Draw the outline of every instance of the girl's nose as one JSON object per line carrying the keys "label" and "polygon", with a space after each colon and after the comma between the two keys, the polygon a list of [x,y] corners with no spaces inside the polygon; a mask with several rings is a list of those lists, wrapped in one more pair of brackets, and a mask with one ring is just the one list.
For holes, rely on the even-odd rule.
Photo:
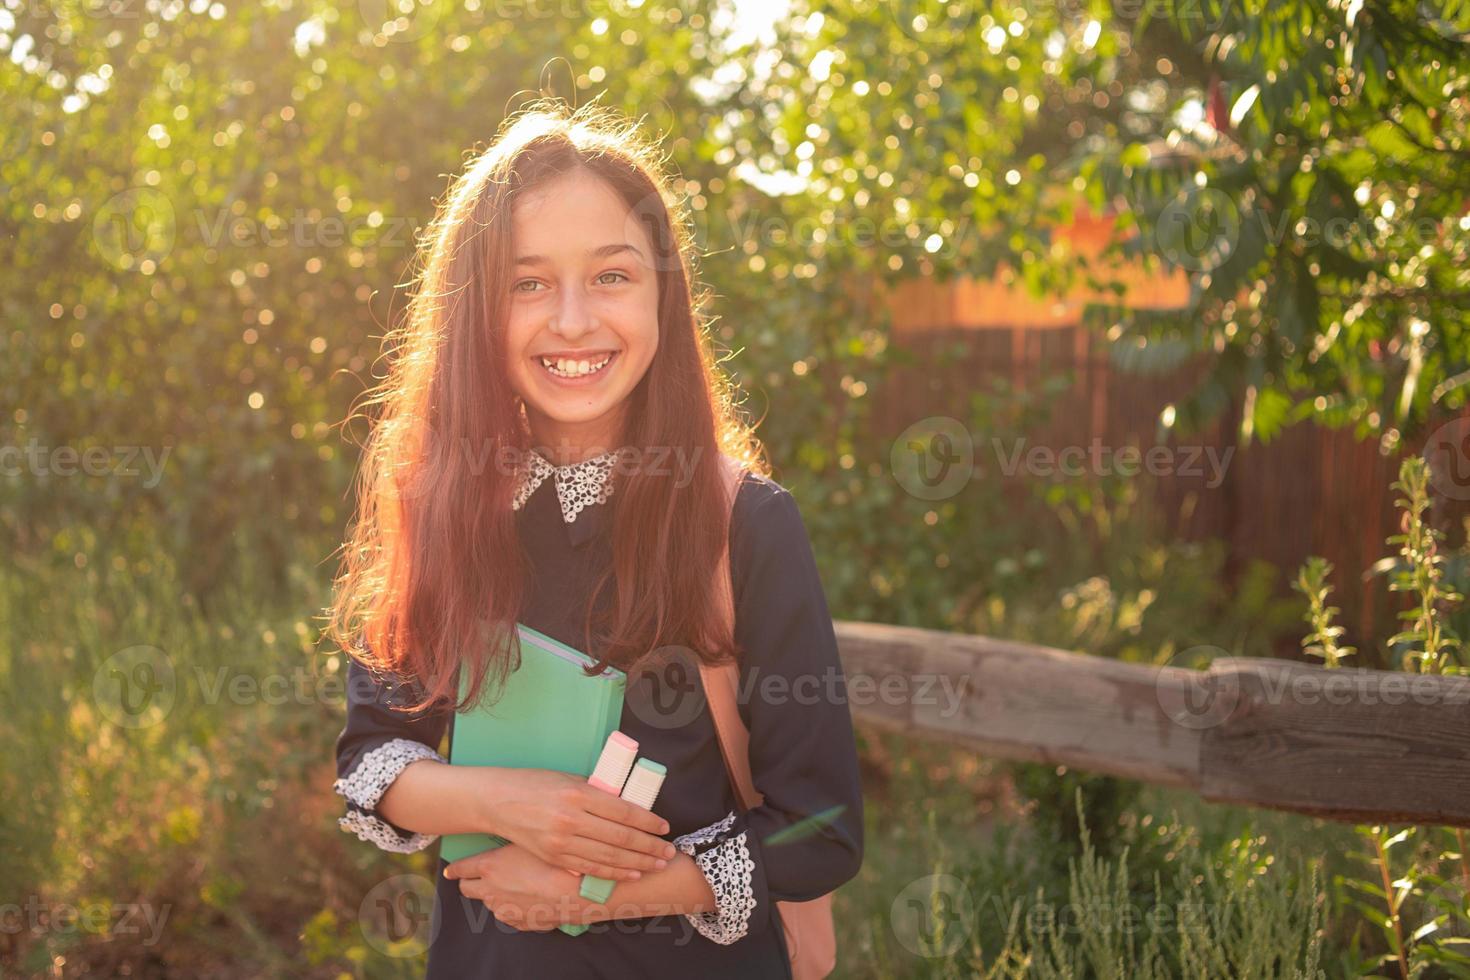
{"label": "girl's nose", "polygon": [[573,340],[595,328],[591,313],[590,306],[584,291],[579,288],[570,288],[562,290],[560,303],[548,326],[555,333],[569,340]]}

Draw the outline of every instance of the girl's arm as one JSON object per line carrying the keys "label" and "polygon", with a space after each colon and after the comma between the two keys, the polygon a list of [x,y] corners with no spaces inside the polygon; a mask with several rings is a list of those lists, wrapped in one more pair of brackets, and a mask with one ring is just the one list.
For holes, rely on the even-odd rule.
{"label": "girl's arm", "polygon": [[384,793],[377,806],[378,813],[395,825],[426,835],[489,833],[489,824],[484,809],[485,794],[476,768],[455,766],[432,760],[421,760],[405,767]]}
{"label": "girl's arm", "polygon": [[583,917],[574,921],[591,922],[669,914],[697,914],[712,911],[715,907],[715,897],[703,873],[691,857],[679,853],[663,871],[645,875],[639,881],[621,882],[616,885],[606,904],[584,903]]}
{"label": "girl's arm", "polygon": [[337,780],[333,788],[346,799],[347,810],[339,825],[386,850],[404,853],[425,849],[443,833],[490,833],[524,846],[545,861],[578,874],[588,873],[611,880],[630,880],[645,871],[658,870],[676,854],[673,846],[656,835],[669,831],[665,820],[624,800],[591,788],[583,778],[548,770],[452,766],[437,751],[450,719],[448,709],[408,714],[391,706],[406,703],[393,679],[376,677],[354,659],[349,666],[347,723],[337,742]]}
{"label": "girl's arm", "polygon": [[676,853],[674,846],[655,835],[669,831],[664,818],[589,786],[586,778],[550,770],[450,765],[426,760],[404,768],[380,802],[378,810],[398,825],[424,833],[489,833],[521,845],[543,861],[567,871],[621,881],[636,880],[642,873],[661,870]]}
{"label": "girl's arm", "polygon": [[443,872],[446,878],[458,881],[462,896],[484,902],[500,921],[520,930],[545,931],[564,923],[589,923],[618,919],[635,919],[660,915],[709,913],[717,903],[703,873],[692,858],[679,853],[663,870],[645,874],[639,881],[618,881],[607,903],[588,902],[579,895],[581,879],[544,862],[520,846],[510,845],[450,863]]}
{"label": "girl's arm", "polygon": [[793,495],[774,481],[747,478],[737,498],[731,532],[731,569],[736,605],[735,636],[741,648],[739,691],[749,693],[739,709],[750,731],[749,756],[754,784],[765,802],[746,812],[733,810],[712,824],[674,839],[675,846],[696,860],[716,896],[716,910],[688,916],[695,929],[715,943],[730,944],[776,920],[769,912],[774,901],[809,901],[834,890],[857,874],[863,857],[863,806],[854,736],[835,632],[810,541]]}
{"label": "girl's arm", "polygon": [[402,775],[409,775],[413,783],[429,777],[423,772],[446,762],[437,750],[448,727],[448,711],[431,709],[411,715],[392,706],[409,703],[396,678],[374,673],[349,655],[346,683],[347,704],[346,723],[336,742],[336,779],[333,790],[343,797],[346,811],[338,821],[342,829],[391,852],[408,853],[425,849],[442,833],[459,829],[410,819],[411,827],[396,823],[394,817],[411,817],[407,809],[394,805],[392,817],[382,809],[384,797]]}

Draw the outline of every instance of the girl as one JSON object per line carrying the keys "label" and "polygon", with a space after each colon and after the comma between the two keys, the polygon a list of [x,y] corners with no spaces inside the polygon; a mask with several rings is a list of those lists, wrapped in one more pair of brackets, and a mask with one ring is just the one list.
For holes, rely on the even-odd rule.
{"label": "girl", "polygon": [[[510,844],[438,869],[427,976],[461,978],[694,976],[704,980],[791,976],[777,901],[811,901],[855,876],[862,860],[862,808],[854,742],[831,620],[803,522],[791,493],[769,478],[757,439],[737,418],[689,284],[690,239],[672,215],[670,183],[632,126],[594,109],[569,112],[555,105],[522,112],[453,184],[424,243],[420,284],[391,342],[393,361],[358,483],[359,502],[328,633],[350,652],[347,723],[337,742],[337,791],[346,799],[342,827],[388,851],[415,852],[448,833],[496,833]],[[588,787],[585,778],[543,770],[449,766],[439,750],[455,713],[494,693],[517,661],[510,628],[519,621],[629,673],[621,728],[670,773],[652,813]],[[765,803],[743,812],[733,795],[693,657],[715,661],[737,656],[752,772]],[[714,570],[728,542],[736,614],[734,650],[718,627]],[[718,466],[722,452],[746,470],[727,520]],[[579,898],[580,875],[589,872],[618,883],[606,905]],[[591,923],[581,936],[556,930],[562,922]],[[460,669],[469,670],[467,697],[459,699]]]}

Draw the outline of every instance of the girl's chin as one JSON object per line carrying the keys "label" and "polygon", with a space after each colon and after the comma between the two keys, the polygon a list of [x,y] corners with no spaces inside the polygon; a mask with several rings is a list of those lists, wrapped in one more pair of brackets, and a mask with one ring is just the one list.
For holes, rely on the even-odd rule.
{"label": "girl's chin", "polygon": [[564,424],[574,424],[593,421],[603,418],[618,402],[600,394],[573,392],[562,392],[559,397],[549,398],[541,395],[523,400],[527,410],[548,421]]}

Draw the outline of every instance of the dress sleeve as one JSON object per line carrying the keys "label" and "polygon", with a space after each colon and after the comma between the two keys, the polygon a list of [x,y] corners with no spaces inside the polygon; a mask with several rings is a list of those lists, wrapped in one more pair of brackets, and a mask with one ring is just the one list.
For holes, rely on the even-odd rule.
{"label": "dress sleeve", "polygon": [[753,779],[765,802],[748,812],[732,811],[716,823],[673,840],[677,848],[696,859],[717,898],[717,910],[687,917],[701,934],[717,943],[730,944],[746,935],[752,921],[776,921],[772,916],[751,917],[754,910],[774,901],[808,901],[832,891],[858,874],[863,854],[863,810],[855,742],[835,634],[810,542],[794,498],[787,490],[768,480],[743,488],[756,498],[748,508],[738,508],[732,535],[732,573],[736,599],[736,637],[741,647],[739,706],[750,730],[749,753]]}
{"label": "dress sleeve", "polygon": [[449,710],[434,708],[412,714],[391,706],[411,703],[403,694],[417,691],[388,675],[377,675],[349,656],[346,723],[336,742],[337,777],[332,789],[345,799],[345,812],[338,821],[342,829],[385,850],[406,854],[427,848],[438,836],[400,829],[376,812],[377,804],[391,783],[411,763],[424,758],[447,762],[437,751],[448,725]]}

